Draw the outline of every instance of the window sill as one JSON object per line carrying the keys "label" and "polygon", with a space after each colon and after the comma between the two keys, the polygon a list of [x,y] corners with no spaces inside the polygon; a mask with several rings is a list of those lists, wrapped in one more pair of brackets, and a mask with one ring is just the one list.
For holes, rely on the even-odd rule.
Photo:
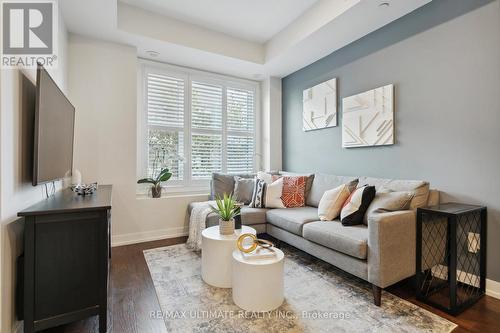
{"label": "window sill", "polygon": [[172,186],[167,187],[162,187],[162,194],[160,198],[153,198],[150,193],[149,189],[142,188],[138,188],[136,194],[136,199],[142,200],[149,199],[164,199],[175,198],[196,197],[205,196],[208,198],[209,194],[209,190],[205,187],[194,187]]}

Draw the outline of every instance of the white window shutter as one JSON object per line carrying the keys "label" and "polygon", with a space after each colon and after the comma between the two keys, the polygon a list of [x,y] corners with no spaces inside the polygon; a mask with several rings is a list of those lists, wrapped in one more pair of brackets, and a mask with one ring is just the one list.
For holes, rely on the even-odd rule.
{"label": "white window shutter", "polygon": [[192,106],[191,125],[193,129],[207,129],[220,130],[222,127],[222,87],[214,85],[203,83],[193,81],[191,94],[192,102]]}
{"label": "white window shutter", "polygon": [[227,129],[228,133],[227,140],[227,172],[233,174],[246,173],[250,173],[254,171],[254,159],[255,155],[254,148],[254,133],[255,115],[254,92],[250,90],[232,88],[228,87],[226,91],[227,101]]}
{"label": "white window shutter", "polygon": [[191,126],[192,130],[191,141],[191,175],[193,180],[210,178],[212,173],[222,171],[222,155],[223,151],[222,142],[222,107],[223,87],[202,82],[193,81],[191,85]]}
{"label": "white window shutter", "polygon": [[227,125],[228,131],[243,131],[253,133],[254,129],[255,116],[254,95],[254,91],[245,90],[241,89],[227,88]]}
{"label": "white window shutter", "polygon": [[183,156],[184,150],[184,101],[185,95],[183,79],[156,73],[148,73],[146,89],[147,105],[148,145],[148,177],[155,177],[163,168],[168,167],[173,174],[171,179],[180,181],[183,177],[183,161],[179,158]]}
{"label": "white window shutter", "polygon": [[227,172],[231,174],[236,174],[249,173],[253,172],[254,160],[254,140],[253,136],[233,136],[229,135],[227,141]]}
{"label": "white window shutter", "polygon": [[210,178],[213,172],[222,172],[222,136],[218,134],[192,134],[191,150],[192,178],[195,179],[201,179]]}
{"label": "white window shutter", "polygon": [[148,121],[148,125],[154,125],[183,128],[184,122],[184,80],[159,74],[148,74],[147,81],[147,99]]}

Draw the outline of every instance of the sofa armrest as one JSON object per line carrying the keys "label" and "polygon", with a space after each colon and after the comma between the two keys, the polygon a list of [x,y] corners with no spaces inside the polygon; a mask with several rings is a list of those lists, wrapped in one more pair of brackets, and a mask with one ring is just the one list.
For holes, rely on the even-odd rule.
{"label": "sofa armrest", "polygon": [[389,286],[415,274],[416,236],[416,214],[414,210],[403,211],[387,212],[372,214],[368,219],[368,281],[382,288]]}

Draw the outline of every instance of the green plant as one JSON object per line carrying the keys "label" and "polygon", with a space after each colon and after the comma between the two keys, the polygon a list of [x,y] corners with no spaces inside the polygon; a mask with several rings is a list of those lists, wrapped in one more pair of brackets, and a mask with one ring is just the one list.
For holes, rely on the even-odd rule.
{"label": "green plant", "polygon": [[240,214],[240,207],[236,203],[231,194],[229,195],[224,193],[223,197],[217,196],[215,200],[216,202],[217,208],[211,207],[213,212],[217,214],[221,220],[225,221],[229,221],[236,216]]}
{"label": "green plant", "polygon": [[163,168],[155,178],[144,178],[137,181],[138,184],[148,183],[151,184],[155,187],[159,187],[161,185],[161,181],[162,182],[168,181],[171,178],[172,174],[169,170],[168,168]]}

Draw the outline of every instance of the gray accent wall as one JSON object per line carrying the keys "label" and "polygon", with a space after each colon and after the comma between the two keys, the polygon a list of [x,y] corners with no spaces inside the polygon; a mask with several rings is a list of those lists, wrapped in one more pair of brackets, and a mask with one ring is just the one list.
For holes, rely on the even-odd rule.
{"label": "gray accent wall", "polygon": [[[432,187],[443,191],[443,200],[482,204],[488,207],[487,277],[500,282],[500,4],[499,0],[435,0],[427,5],[296,72],[284,78],[282,83],[283,105],[283,169],[297,172],[321,172],[340,175],[362,175],[388,178],[429,180]],[[343,149],[341,140],[342,98],[391,83],[395,84],[395,145],[380,147]],[[338,78],[338,127],[308,132],[302,132],[302,90],[334,77]]]}

